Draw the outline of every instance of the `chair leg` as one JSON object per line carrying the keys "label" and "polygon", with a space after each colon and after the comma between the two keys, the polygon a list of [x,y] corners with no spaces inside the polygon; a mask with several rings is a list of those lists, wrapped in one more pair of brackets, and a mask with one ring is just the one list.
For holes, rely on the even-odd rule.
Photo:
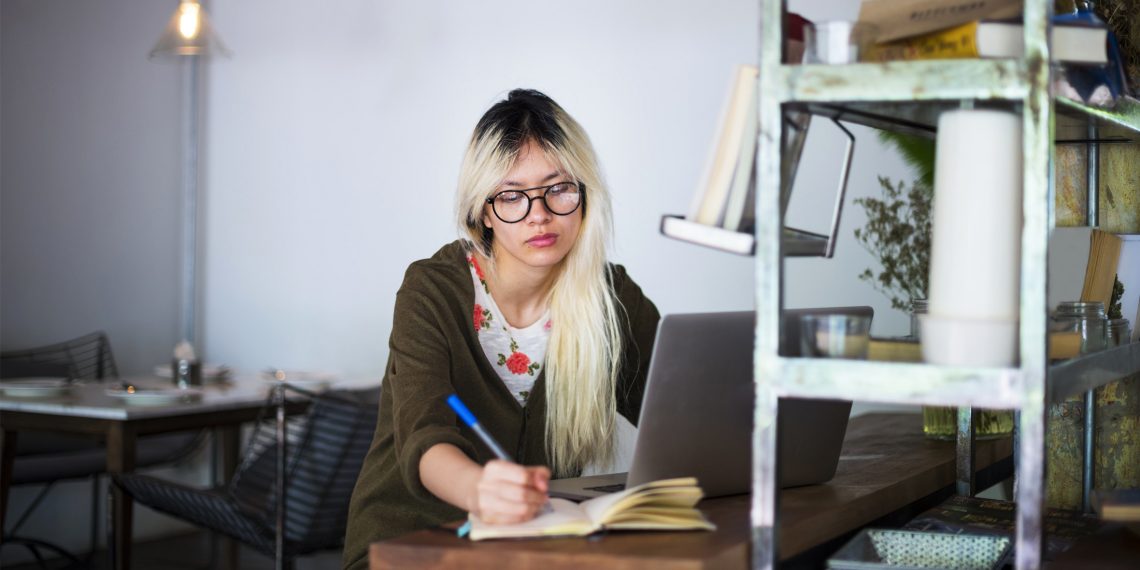
{"label": "chair leg", "polygon": [[92,490],[90,532],[90,549],[86,559],[89,563],[92,559],[97,551],[98,543],[99,507],[101,502],[99,492],[100,478],[99,474],[95,474],[92,478]]}
{"label": "chair leg", "polygon": [[221,546],[221,561],[225,570],[238,570],[240,567],[240,546],[237,541],[226,537],[219,537],[219,541]]}

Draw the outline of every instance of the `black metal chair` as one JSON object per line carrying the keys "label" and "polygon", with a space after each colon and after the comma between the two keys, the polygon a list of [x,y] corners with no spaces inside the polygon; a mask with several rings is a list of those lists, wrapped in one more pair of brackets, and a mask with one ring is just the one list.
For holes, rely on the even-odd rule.
{"label": "black metal chair", "polygon": [[[211,489],[198,489],[144,475],[133,474],[115,475],[113,481],[137,502],[243,542],[275,560],[277,568],[291,567],[296,556],[343,546],[349,500],[374,431],[378,413],[378,390],[314,394],[282,383],[263,409],[248,442],[242,463],[226,487]],[[284,397],[284,391],[295,392],[309,402],[306,413],[285,417],[286,405],[297,406],[298,399]]]}
{"label": "black metal chair", "polygon": [[[0,544],[20,544],[30,551],[42,568],[48,566],[41,550],[50,551],[76,565],[81,563],[78,557],[59,546],[44,540],[19,535],[19,530],[58,482],[92,477],[91,531],[91,551],[96,549],[100,499],[99,492],[99,477],[106,469],[106,454],[104,444],[94,439],[76,435],[38,431],[28,431],[19,433],[10,485],[43,484],[42,488],[12,525],[1,533]],[[25,377],[65,377],[74,380],[102,382],[119,376],[107,334],[99,331],[63,342],[34,348],[0,352],[0,380]],[[175,433],[141,437],[137,446],[136,466],[143,467],[168,463],[185,456],[200,447],[203,438],[201,433]]]}
{"label": "black metal chair", "polygon": [[9,378],[44,375],[51,376],[64,376],[74,379],[85,379],[102,380],[106,378],[118,378],[118,372],[107,335],[100,330],[80,337],[55,344],[20,350],[8,350],[0,353],[0,378]]}

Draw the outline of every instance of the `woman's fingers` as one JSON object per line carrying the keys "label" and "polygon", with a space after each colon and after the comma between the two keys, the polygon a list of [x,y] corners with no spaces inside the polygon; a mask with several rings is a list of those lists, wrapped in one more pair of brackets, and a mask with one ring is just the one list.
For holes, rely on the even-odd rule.
{"label": "woman's fingers", "polygon": [[549,479],[549,470],[544,467],[525,467],[505,461],[492,460],[485,465],[483,475],[478,484],[478,515],[486,522],[494,524],[509,524],[529,520],[539,513],[548,500],[546,492]]}
{"label": "woman's fingers", "polygon": [[532,486],[545,494],[549,491],[549,482],[551,477],[551,473],[549,469],[543,466],[527,468],[530,472]]}

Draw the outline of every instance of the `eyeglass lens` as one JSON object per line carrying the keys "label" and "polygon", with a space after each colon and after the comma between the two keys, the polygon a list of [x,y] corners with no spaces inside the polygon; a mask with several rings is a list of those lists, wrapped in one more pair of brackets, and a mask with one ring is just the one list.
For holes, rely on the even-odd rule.
{"label": "eyeglass lens", "polygon": [[571,182],[552,185],[546,188],[542,195],[532,198],[527,196],[524,191],[505,191],[496,195],[492,203],[495,214],[503,221],[509,223],[520,221],[528,215],[533,200],[541,199],[550,212],[559,215],[567,215],[574,212],[580,204],[581,195],[578,186]]}

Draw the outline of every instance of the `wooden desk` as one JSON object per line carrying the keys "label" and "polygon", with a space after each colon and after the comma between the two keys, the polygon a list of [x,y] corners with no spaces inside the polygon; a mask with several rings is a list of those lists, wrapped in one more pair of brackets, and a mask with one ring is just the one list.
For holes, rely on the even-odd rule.
{"label": "wooden desk", "polygon": [[[750,499],[747,495],[707,500],[700,507],[719,528],[714,532],[617,532],[584,539],[576,538],[542,540],[473,542],[455,537],[452,530],[432,528],[370,545],[370,567],[374,570],[393,568],[539,568],[553,570],[588,567],[685,569],[744,568],[749,567]],[[921,417],[916,414],[871,414],[851,419],[836,477],[827,484],[782,490],[779,533],[781,559],[787,559],[872,522],[953,485],[955,478],[955,450],[952,442],[929,442],[922,436]],[[977,466],[982,470],[1013,454],[1010,437],[978,443]]]}

